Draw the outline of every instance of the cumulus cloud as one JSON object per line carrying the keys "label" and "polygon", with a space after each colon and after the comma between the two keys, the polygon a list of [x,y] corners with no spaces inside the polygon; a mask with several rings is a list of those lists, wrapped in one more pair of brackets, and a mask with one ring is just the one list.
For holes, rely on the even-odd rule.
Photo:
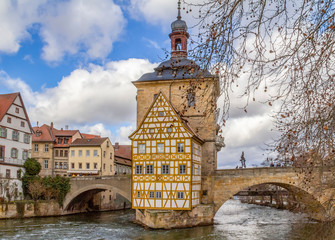
{"label": "cumulus cloud", "polygon": [[19,50],[21,42],[26,39],[29,39],[30,37],[28,30],[32,25],[34,23],[39,21],[39,7],[47,1],[45,0],[36,0],[32,1],[28,0],[12,1],[8,1],[0,1],[0,30],[1,34],[0,43],[0,52],[6,53],[8,54],[15,53]]}
{"label": "cumulus cloud", "polygon": [[42,58],[47,61],[54,62],[58,62],[66,55],[82,54],[89,59],[104,59],[112,50],[113,44],[120,36],[126,24],[126,21],[121,10],[120,6],[116,5],[113,0],[98,0],[100,1],[88,0],[52,1],[42,0],[21,0],[19,1],[0,1],[0,29],[1,33],[0,44],[0,52],[7,53],[14,53],[18,52],[21,43],[25,40],[31,38],[29,31],[32,27],[36,25],[37,32],[41,37],[44,44],[42,51]]}
{"label": "cumulus cloud", "polygon": [[[0,72],[0,83],[8,89],[15,91],[21,91],[32,122],[49,123],[52,121],[58,126],[64,126],[66,125],[82,127],[89,133],[99,134],[108,136],[123,143],[128,141],[127,136],[134,128],[133,124],[136,122],[136,89],[131,82],[136,80],[143,74],[152,70],[158,64],[152,64],[148,60],[140,59],[130,59],[128,60],[109,62],[102,66],[91,64],[86,68],[74,70],[70,75],[63,78],[55,88],[44,88],[39,92],[33,92],[31,88],[21,79],[12,79],[4,71]],[[116,133],[110,132],[108,127],[120,129]]]}
{"label": "cumulus cloud", "polygon": [[49,8],[43,16],[43,22],[41,28],[41,35],[46,44],[43,48],[43,52],[42,57],[48,61],[58,61],[66,54],[75,54],[84,50],[90,59],[104,58],[111,52],[114,41],[118,39],[125,25],[126,21],[124,18],[120,7],[111,0],[99,0],[98,2],[93,0],[74,0],[66,2],[61,2],[53,8]]}

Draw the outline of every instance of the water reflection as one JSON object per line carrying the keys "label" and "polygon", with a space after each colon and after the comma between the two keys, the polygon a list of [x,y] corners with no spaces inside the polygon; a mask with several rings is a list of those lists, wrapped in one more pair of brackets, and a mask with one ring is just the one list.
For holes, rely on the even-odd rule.
{"label": "water reflection", "polygon": [[189,229],[161,230],[148,230],[132,223],[132,219],[135,213],[132,210],[102,213],[90,213],[82,215],[75,215],[63,217],[39,218],[15,220],[6,220],[0,221],[0,238],[3,239],[131,239],[150,240],[155,239],[159,240],[172,239],[176,240],[183,239],[213,239],[234,240],[238,239],[249,240],[264,239],[275,240],[279,239],[296,240],[300,239],[309,240],[335,240],[335,223],[329,223],[324,224],[310,221],[304,215],[291,213],[287,211],[282,211],[266,207],[261,207],[254,205],[243,204],[236,200],[232,200],[224,204],[215,217],[215,224],[212,226],[200,227]]}

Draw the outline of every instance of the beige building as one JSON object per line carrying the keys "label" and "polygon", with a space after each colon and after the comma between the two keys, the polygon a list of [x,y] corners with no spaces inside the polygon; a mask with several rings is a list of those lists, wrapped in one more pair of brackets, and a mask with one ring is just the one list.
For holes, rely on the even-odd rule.
{"label": "beige building", "polygon": [[83,137],[78,130],[59,130],[53,127],[53,123],[51,123],[50,126],[45,124],[40,127],[34,127],[34,133],[32,139],[32,152],[31,157],[37,159],[41,165],[41,170],[40,175],[43,176],[57,176],[55,175],[67,176],[69,147],[73,140],[84,138]]}
{"label": "beige building", "polygon": [[51,127],[45,124],[40,127],[34,127],[34,133],[32,139],[32,148],[31,157],[36,159],[41,165],[41,170],[40,175],[43,176],[49,176],[53,175],[54,170],[53,165],[54,165],[53,150],[55,142],[55,140],[52,133]]}
{"label": "beige building", "polygon": [[117,141],[114,146],[113,144],[115,154],[114,155],[114,173],[117,174],[131,174],[132,170],[132,160],[131,145],[120,145]]}
{"label": "beige building", "polygon": [[67,172],[70,175],[74,176],[95,175],[111,175],[115,173],[113,168],[114,162],[114,149],[109,139],[110,138],[93,138],[91,139],[77,139],[70,144],[69,153],[69,168]]}

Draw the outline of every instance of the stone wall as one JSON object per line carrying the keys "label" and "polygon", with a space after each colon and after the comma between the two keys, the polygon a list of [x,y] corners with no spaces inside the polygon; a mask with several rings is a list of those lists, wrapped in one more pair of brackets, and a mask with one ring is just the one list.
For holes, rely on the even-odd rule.
{"label": "stone wall", "polygon": [[159,229],[163,229],[184,228],[200,226],[209,225],[213,225],[214,211],[214,204],[201,204],[194,208],[190,211],[185,211],[163,210],[136,210],[136,221],[140,224],[150,228]]}
{"label": "stone wall", "polygon": [[0,219],[17,218],[37,217],[56,216],[65,215],[71,213],[65,213],[56,201],[45,202],[47,201],[40,202],[28,201],[17,201],[19,202],[9,203],[1,203],[0,206]]}

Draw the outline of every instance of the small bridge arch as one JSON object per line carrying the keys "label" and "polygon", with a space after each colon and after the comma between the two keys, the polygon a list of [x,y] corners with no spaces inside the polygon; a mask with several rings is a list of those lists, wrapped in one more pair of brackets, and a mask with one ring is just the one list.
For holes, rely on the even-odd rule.
{"label": "small bridge arch", "polygon": [[270,184],[279,186],[284,188],[295,195],[297,201],[305,205],[306,212],[311,218],[324,221],[331,218],[326,201],[320,197],[320,191],[313,187],[305,185],[303,179],[304,176],[298,173],[296,169],[292,168],[255,168],[251,169],[243,169],[221,170],[216,170],[213,180],[213,187],[214,209],[215,213],[219,210],[222,205],[236,194],[241,191],[249,187],[261,184]]}
{"label": "small bridge arch", "polygon": [[74,178],[70,180],[71,187],[70,191],[66,196],[63,202],[63,209],[68,211],[72,204],[77,198],[82,196],[86,193],[93,193],[93,194],[107,190],[111,190],[112,192],[120,195],[126,199],[131,202],[131,176],[126,175],[124,176],[112,176],[90,177],[80,177]]}

